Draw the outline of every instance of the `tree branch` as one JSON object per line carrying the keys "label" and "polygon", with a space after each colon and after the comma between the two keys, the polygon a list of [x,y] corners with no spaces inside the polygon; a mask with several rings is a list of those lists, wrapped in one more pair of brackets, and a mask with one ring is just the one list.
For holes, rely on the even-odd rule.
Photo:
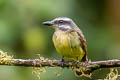
{"label": "tree branch", "polygon": [[[0,63],[0,65],[3,65],[14,66],[18,66],[33,67],[46,67],[44,66],[51,67],[61,67],[61,62],[62,61],[56,60],[43,60],[37,59],[29,60],[31,59],[26,60],[22,59],[12,59],[8,62],[10,63],[4,63],[6,62]],[[102,68],[107,68],[120,67],[120,60],[106,60],[104,61],[100,61],[86,62],[81,62],[77,64],[77,66],[80,66],[88,68],[88,69],[92,71],[89,72],[93,72],[95,70]],[[74,61],[65,61],[63,66],[62,67],[69,67],[76,66],[76,64]]]}
{"label": "tree branch", "polygon": [[[5,53],[4,54],[0,54],[0,65],[14,66],[18,66],[33,67],[47,67],[45,66],[50,67],[61,67],[61,61],[57,60],[49,60],[45,59],[42,57],[39,58],[41,59],[31,59],[33,60],[29,59],[24,60],[26,59],[13,59],[13,57],[9,56]],[[80,62],[77,64],[73,61],[65,61],[62,67],[64,68],[65,67],[70,68],[68,67],[72,67],[73,70],[78,71],[80,72],[82,68],[82,72],[86,73],[84,74],[89,74],[98,69],[105,68],[109,68],[120,67],[120,60],[106,60],[104,61],[94,61],[84,62]]]}

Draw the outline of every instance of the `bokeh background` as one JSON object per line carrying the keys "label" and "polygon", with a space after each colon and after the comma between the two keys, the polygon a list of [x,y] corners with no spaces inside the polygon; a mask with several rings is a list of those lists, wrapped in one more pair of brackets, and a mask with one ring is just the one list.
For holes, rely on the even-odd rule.
{"label": "bokeh background", "polygon": [[[119,59],[120,57],[120,0],[0,0],[0,49],[6,52],[10,55],[14,55],[14,58],[30,59],[39,58],[38,54],[46,58],[53,59],[59,59],[61,58],[59,54],[57,54],[57,53],[52,42],[52,36],[54,32],[54,30],[50,28],[43,25],[42,26],[42,22],[53,19],[57,17],[64,16],[71,18],[77,23],[83,32],[87,40],[88,50],[88,56],[90,60],[95,61],[100,60],[115,59]],[[32,68],[22,67],[16,67],[0,66],[0,80],[38,80],[37,76],[32,74]],[[41,73],[41,80],[89,80],[88,78],[84,77],[75,77],[74,72],[70,69],[64,69],[64,73],[62,73],[62,70],[58,68],[46,68],[46,72],[45,73]],[[98,70],[94,72],[92,76],[92,80],[97,79],[104,79],[109,71],[109,69],[101,69],[103,70]],[[59,77],[56,77],[56,76],[55,72],[63,74]]]}

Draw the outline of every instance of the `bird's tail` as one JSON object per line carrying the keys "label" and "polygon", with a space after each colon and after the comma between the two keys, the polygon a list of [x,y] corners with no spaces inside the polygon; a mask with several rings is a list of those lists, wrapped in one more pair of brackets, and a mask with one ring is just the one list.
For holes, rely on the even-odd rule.
{"label": "bird's tail", "polygon": [[88,56],[85,54],[82,59],[81,62],[88,62]]}

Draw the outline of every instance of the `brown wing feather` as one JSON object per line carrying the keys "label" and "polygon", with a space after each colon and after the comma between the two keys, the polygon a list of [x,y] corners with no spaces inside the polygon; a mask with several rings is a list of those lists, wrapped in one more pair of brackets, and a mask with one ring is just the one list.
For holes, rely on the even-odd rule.
{"label": "brown wing feather", "polygon": [[80,36],[80,40],[82,45],[82,49],[84,50],[85,54],[81,61],[88,61],[87,54],[87,47],[86,40],[82,32],[83,31],[77,30],[77,34]]}

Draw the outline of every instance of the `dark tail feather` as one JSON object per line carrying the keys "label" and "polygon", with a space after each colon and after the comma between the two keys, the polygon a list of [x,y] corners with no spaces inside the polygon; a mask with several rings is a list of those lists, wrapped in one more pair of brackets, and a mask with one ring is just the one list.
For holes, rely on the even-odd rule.
{"label": "dark tail feather", "polygon": [[82,59],[81,62],[86,62],[84,61],[88,62],[88,58],[86,54],[85,54]]}

